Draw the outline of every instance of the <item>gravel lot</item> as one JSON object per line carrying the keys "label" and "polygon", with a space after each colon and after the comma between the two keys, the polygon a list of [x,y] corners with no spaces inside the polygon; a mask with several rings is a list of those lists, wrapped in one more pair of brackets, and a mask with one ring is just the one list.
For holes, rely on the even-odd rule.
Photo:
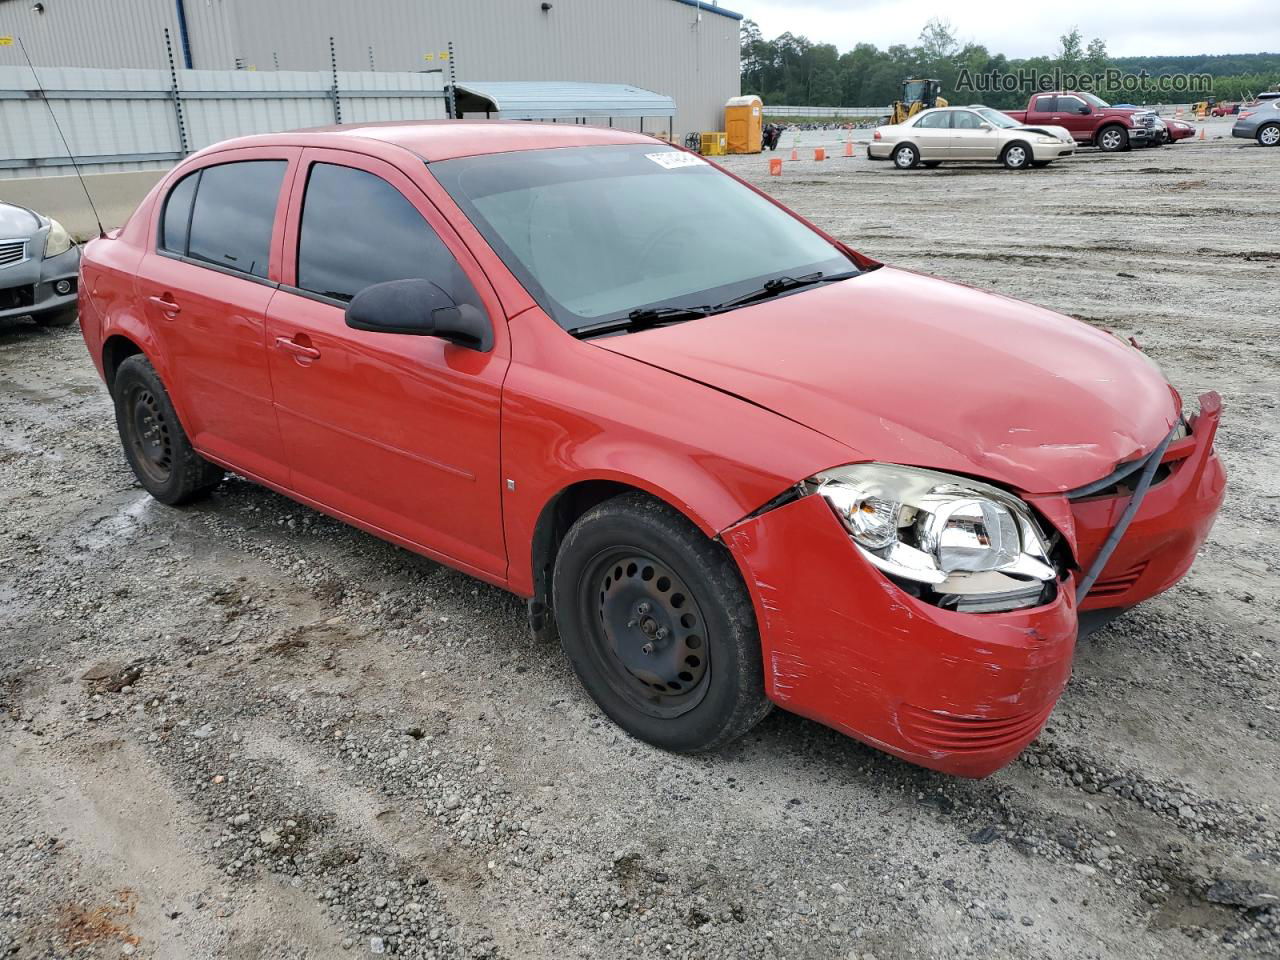
{"label": "gravel lot", "polygon": [[672,757],[621,735],[581,691],[558,651],[530,640],[519,601],[234,478],[203,504],[176,511],[151,502],[135,483],[118,448],[108,400],[75,330],[48,332],[23,323],[0,327],[0,955],[264,958],[354,956],[551,958],[1274,957],[1280,954],[1280,704],[1277,691],[1280,549],[1280,351],[1275,310],[1280,284],[1280,152],[1222,138],[1219,123],[1206,141],[1120,155],[1085,154],[1024,174],[973,165],[903,173],[861,158],[787,163],[783,178],[768,178],[763,157],[731,158],[727,164],[872,256],[1047,305],[1140,341],[1193,405],[1200,390],[1219,389],[1227,407],[1218,445],[1232,477],[1224,512],[1190,577],[1080,647],[1073,680],[1044,734],[1013,766],[982,782],[958,781],[909,766],[778,710],[744,741],[712,757]]}

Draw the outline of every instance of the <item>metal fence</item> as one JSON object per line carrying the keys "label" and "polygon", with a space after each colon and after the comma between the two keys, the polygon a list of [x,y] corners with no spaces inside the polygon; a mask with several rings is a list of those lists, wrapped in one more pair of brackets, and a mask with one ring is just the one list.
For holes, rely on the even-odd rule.
{"label": "metal fence", "polygon": [[51,110],[85,174],[164,169],[194,150],[230,137],[339,123],[446,118],[449,92],[442,72],[246,71],[57,68],[35,67],[40,82],[26,66],[0,66],[0,179],[71,174],[71,161],[55,127]]}
{"label": "metal fence", "polygon": [[890,107],[828,107],[806,106],[778,106],[767,104],[762,109],[763,114],[770,117],[842,118],[856,119],[884,117],[890,113]]}

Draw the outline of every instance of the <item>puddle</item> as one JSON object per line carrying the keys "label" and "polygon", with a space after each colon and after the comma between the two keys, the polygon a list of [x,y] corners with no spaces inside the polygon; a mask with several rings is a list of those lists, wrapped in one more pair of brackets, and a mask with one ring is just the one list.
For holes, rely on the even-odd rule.
{"label": "puddle", "polygon": [[116,514],[99,518],[92,523],[88,532],[75,541],[77,548],[91,552],[101,550],[122,538],[126,538],[152,508],[155,502],[150,495],[144,493],[131,502],[122,510]]}

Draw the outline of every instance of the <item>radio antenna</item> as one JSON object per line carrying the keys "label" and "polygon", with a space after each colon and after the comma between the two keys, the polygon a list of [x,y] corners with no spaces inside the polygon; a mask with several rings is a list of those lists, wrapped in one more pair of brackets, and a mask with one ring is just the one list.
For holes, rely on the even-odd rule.
{"label": "radio antenna", "polygon": [[45,104],[57,133],[71,162],[99,229],[99,237],[106,237],[102,222],[84,178],[77,160],[71,149],[41,82],[38,74],[26,49],[21,36],[17,36],[19,47],[34,78],[40,97]]}

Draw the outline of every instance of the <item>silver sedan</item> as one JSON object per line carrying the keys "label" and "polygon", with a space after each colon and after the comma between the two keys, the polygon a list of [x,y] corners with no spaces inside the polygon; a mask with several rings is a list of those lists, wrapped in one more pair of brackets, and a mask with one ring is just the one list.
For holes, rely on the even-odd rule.
{"label": "silver sedan", "polygon": [[0,202],[0,319],[30,317],[43,326],[66,326],[76,320],[77,280],[80,258],[79,248],[59,222],[21,206]]}
{"label": "silver sedan", "polygon": [[976,105],[968,107],[945,107],[922,111],[904,123],[877,128],[867,151],[868,158],[878,160],[891,159],[897,168],[909,169],[919,165],[934,167],[945,161],[995,161],[1010,169],[1021,169],[1031,166],[1039,167],[1075,152],[1076,144],[1070,132],[1061,126],[1027,126],[1019,124],[1001,112],[984,106]]}

